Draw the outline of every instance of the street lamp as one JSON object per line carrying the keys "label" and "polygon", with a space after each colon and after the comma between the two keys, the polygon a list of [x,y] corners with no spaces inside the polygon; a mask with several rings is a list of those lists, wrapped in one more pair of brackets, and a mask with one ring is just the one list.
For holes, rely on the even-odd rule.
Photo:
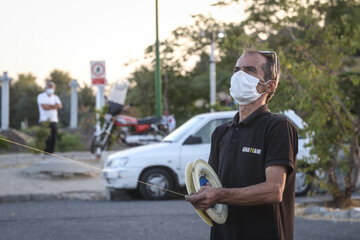
{"label": "street lamp", "polygon": [[[215,50],[215,43],[217,38],[223,39],[225,36],[224,32],[220,31],[216,32],[217,31],[211,31],[210,34],[210,38],[211,42],[210,47],[211,45],[210,62],[210,107],[211,105],[210,111],[214,113],[214,110],[212,106],[215,105],[216,101],[216,69]],[[200,35],[205,38],[205,31],[201,30]]]}

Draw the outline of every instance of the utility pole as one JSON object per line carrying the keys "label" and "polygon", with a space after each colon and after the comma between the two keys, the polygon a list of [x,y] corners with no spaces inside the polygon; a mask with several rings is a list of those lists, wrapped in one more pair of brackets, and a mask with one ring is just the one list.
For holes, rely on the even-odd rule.
{"label": "utility pole", "polygon": [[161,71],[160,66],[159,51],[159,47],[158,28],[158,0],[155,0],[156,4],[156,40],[155,44],[156,58],[156,63],[155,80],[155,84],[156,104],[156,115],[158,116],[162,116],[162,90]]}
{"label": "utility pole", "polygon": [[[211,49],[210,54],[210,66],[209,79],[210,87],[209,91],[210,99],[210,112],[214,112],[213,106],[215,105],[216,101],[216,69],[215,50],[215,46],[217,38],[221,39],[225,37],[225,35],[223,31],[217,31],[211,30],[210,35],[210,45]],[[204,38],[208,36],[206,31],[205,30],[201,30],[200,32],[200,36]]]}

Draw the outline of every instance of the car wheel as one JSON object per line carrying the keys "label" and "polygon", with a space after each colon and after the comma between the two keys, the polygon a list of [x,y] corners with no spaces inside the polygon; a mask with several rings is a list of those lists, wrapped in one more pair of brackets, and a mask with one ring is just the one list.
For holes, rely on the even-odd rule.
{"label": "car wheel", "polygon": [[295,192],[296,195],[298,196],[302,196],[306,195],[310,188],[310,185],[306,183],[306,174],[302,172],[297,172],[296,175]]}
{"label": "car wheel", "polygon": [[[154,200],[167,199],[169,196],[169,192],[162,190],[161,188],[172,190],[174,189],[174,182],[169,172],[163,169],[159,168],[155,168],[147,170],[143,173],[140,179],[142,181],[150,184],[155,186],[152,186],[144,184],[139,184],[139,191],[142,197],[149,200]],[[161,187],[159,188],[155,187],[156,186]]]}

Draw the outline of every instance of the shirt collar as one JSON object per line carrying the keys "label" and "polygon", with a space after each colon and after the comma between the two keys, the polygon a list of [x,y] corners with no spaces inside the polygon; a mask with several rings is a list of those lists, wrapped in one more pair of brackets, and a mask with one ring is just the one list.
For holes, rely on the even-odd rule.
{"label": "shirt collar", "polygon": [[[265,105],[261,105],[258,109],[253,112],[246,118],[242,121],[240,123],[241,124],[247,125],[254,121],[254,120],[260,116],[261,116],[266,113],[269,112],[267,105],[268,104],[263,104]],[[231,122],[229,124],[230,127],[235,125],[239,125],[239,115],[239,111],[238,111]]]}

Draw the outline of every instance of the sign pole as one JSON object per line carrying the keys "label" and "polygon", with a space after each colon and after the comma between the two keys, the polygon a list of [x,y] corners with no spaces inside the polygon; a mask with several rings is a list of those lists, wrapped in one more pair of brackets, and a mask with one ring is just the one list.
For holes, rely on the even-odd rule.
{"label": "sign pole", "polygon": [[[101,99],[103,95],[103,90],[104,88],[100,86],[97,86],[96,97],[96,109],[99,111],[101,111],[102,107],[102,103]],[[97,113],[96,116],[97,121],[96,122],[96,130],[99,131],[100,129],[99,113]]]}
{"label": "sign pole", "polygon": [[[105,74],[105,61],[91,61],[91,72],[92,86],[96,86],[97,87],[96,96],[96,110],[101,111],[105,103],[104,100],[104,87],[106,83]],[[99,113],[96,113],[96,132],[98,132],[101,130]],[[96,152],[96,156],[100,157],[101,153],[101,149],[97,147]]]}
{"label": "sign pole", "polygon": [[[101,87],[99,86],[97,86],[96,99],[96,108],[98,111],[101,110],[102,109],[101,102],[101,98],[102,94],[101,91]],[[96,114],[96,132],[99,132],[101,130],[100,123],[100,117],[98,112]],[[96,148],[96,152],[95,153],[98,158],[100,158],[101,152],[101,148],[97,147],[99,148]]]}

